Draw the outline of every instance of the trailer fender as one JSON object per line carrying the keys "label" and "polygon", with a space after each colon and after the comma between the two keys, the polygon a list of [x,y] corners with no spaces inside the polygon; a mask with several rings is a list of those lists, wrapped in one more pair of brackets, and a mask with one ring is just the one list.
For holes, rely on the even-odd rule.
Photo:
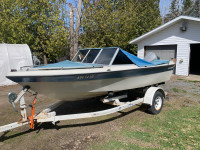
{"label": "trailer fender", "polygon": [[165,99],[166,97],[164,90],[160,87],[150,87],[146,92],[145,94],[143,103],[145,104],[152,105],[152,103],[154,96],[157,91],[160,91],[163,95]]}

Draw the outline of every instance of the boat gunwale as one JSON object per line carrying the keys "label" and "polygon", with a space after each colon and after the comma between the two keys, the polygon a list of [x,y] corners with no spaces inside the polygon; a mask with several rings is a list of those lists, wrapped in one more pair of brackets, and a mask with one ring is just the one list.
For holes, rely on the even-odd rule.
{"label": "boat gunwale", "polygon": [[[101,72],[89,72],[85,73],[69,74],[64,74],[44,75],[39,74],[37,75],[29,75],[25,76],[21,75],[9,75],[5,76],[8,78],[10,77],[14,77],[14,76],[18,78],[21,77],[25,78],[34,77],[55,77],[70,76],[74,76],[85,75],[96,74],[100,74],[115,73],[125,71],[139,70],[146,69],[150,69],[154,68],[154,69],[156,68],[169,67],[168,70],[172,70],[174,68],[174,64],[167,64],[163,65],[164,64],[155,66],[141,67],[135,68],[123,70],[108,70]],[[17,72],[12,72],[15,73]]]}

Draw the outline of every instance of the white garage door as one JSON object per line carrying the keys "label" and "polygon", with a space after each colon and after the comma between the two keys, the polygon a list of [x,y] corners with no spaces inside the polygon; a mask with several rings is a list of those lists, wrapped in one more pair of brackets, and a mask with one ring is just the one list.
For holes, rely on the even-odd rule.
{"label": "white garage door", "polygon": [[177,45],[162,45],[158,46],[146,46],[145,49],[145,54],[147,54],[149,52],[154,52],[160,59],[169,60],[172,58],[176,58]]}

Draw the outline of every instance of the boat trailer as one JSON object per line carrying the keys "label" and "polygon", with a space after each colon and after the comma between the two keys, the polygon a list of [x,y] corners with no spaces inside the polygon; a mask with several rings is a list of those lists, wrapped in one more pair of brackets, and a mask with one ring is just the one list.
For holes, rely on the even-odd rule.
{"label": "boat trailer", "polygon": [[101,100],[103,103],[112,105],[116,106],[116,107],[105,110],[95,112],[85,113],[76,114],[64,115],[56,115],[56,111],[51,111],[66,101],[60,101],[50,106],[42,111],[36,115],[34,113],[35,109],[35,105],[37,97],[37,93],[34,94],[34,99],[31,107],[31,111],[30,116],[27,116],[26,108],[27,106],[25,102],[24,94],[29,91],[29,87],[24,87],[23,89],[18,95],[12,92],[8,94],[9,101],[12,105],[15,111],[17,111],[17,110],[14,104],[19,102],[20,106],[21,118],[19,121],[9,124],[2,126],[0,126],[0,132],[5,132],[18,127],[29,124],[33,130],[35,127],[34,128],[35,123],[39,123],[50,122],[54,124],[55,125],[57,121],[65,120],[69,120],[87,118],[102,116],[114,113],[125,109],[135,105],[141,103],[145,104],[149,106],[149,111],[153,114],[159,114],[162,108],[164,99],[166,98],[166,94],[162,88],[158,87],[149,87],[142,98],[138,98],[135,100],[128,102],[121,102],[120,99],[127,98],[127,94],[122,95],[114,97],[110,97],[108,96],[104,98]]}

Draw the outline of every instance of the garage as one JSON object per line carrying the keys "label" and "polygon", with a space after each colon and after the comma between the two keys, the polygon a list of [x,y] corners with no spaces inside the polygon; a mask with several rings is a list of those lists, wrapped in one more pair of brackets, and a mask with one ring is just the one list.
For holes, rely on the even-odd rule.
{"label": "garage", "polygon": [[200,70],[197,66],[198,63],[199,65],[200,47],[200,18],[191,17],[187,16],[180,16],[156,28],[149,32],[145,33],[145,34],[130,41],[129,44],[132,44],[137,45],[138,49],[137,52],[137,56],[140,58],[144,59],[145,55],[150,52],[154,52],[160,59],[164,59],[169,60],[172,58],[176,58],[174,59],[173,59],[176,65],[174,73],[177,75],[185,76],[189,76],[191,74],[200,75]]}

